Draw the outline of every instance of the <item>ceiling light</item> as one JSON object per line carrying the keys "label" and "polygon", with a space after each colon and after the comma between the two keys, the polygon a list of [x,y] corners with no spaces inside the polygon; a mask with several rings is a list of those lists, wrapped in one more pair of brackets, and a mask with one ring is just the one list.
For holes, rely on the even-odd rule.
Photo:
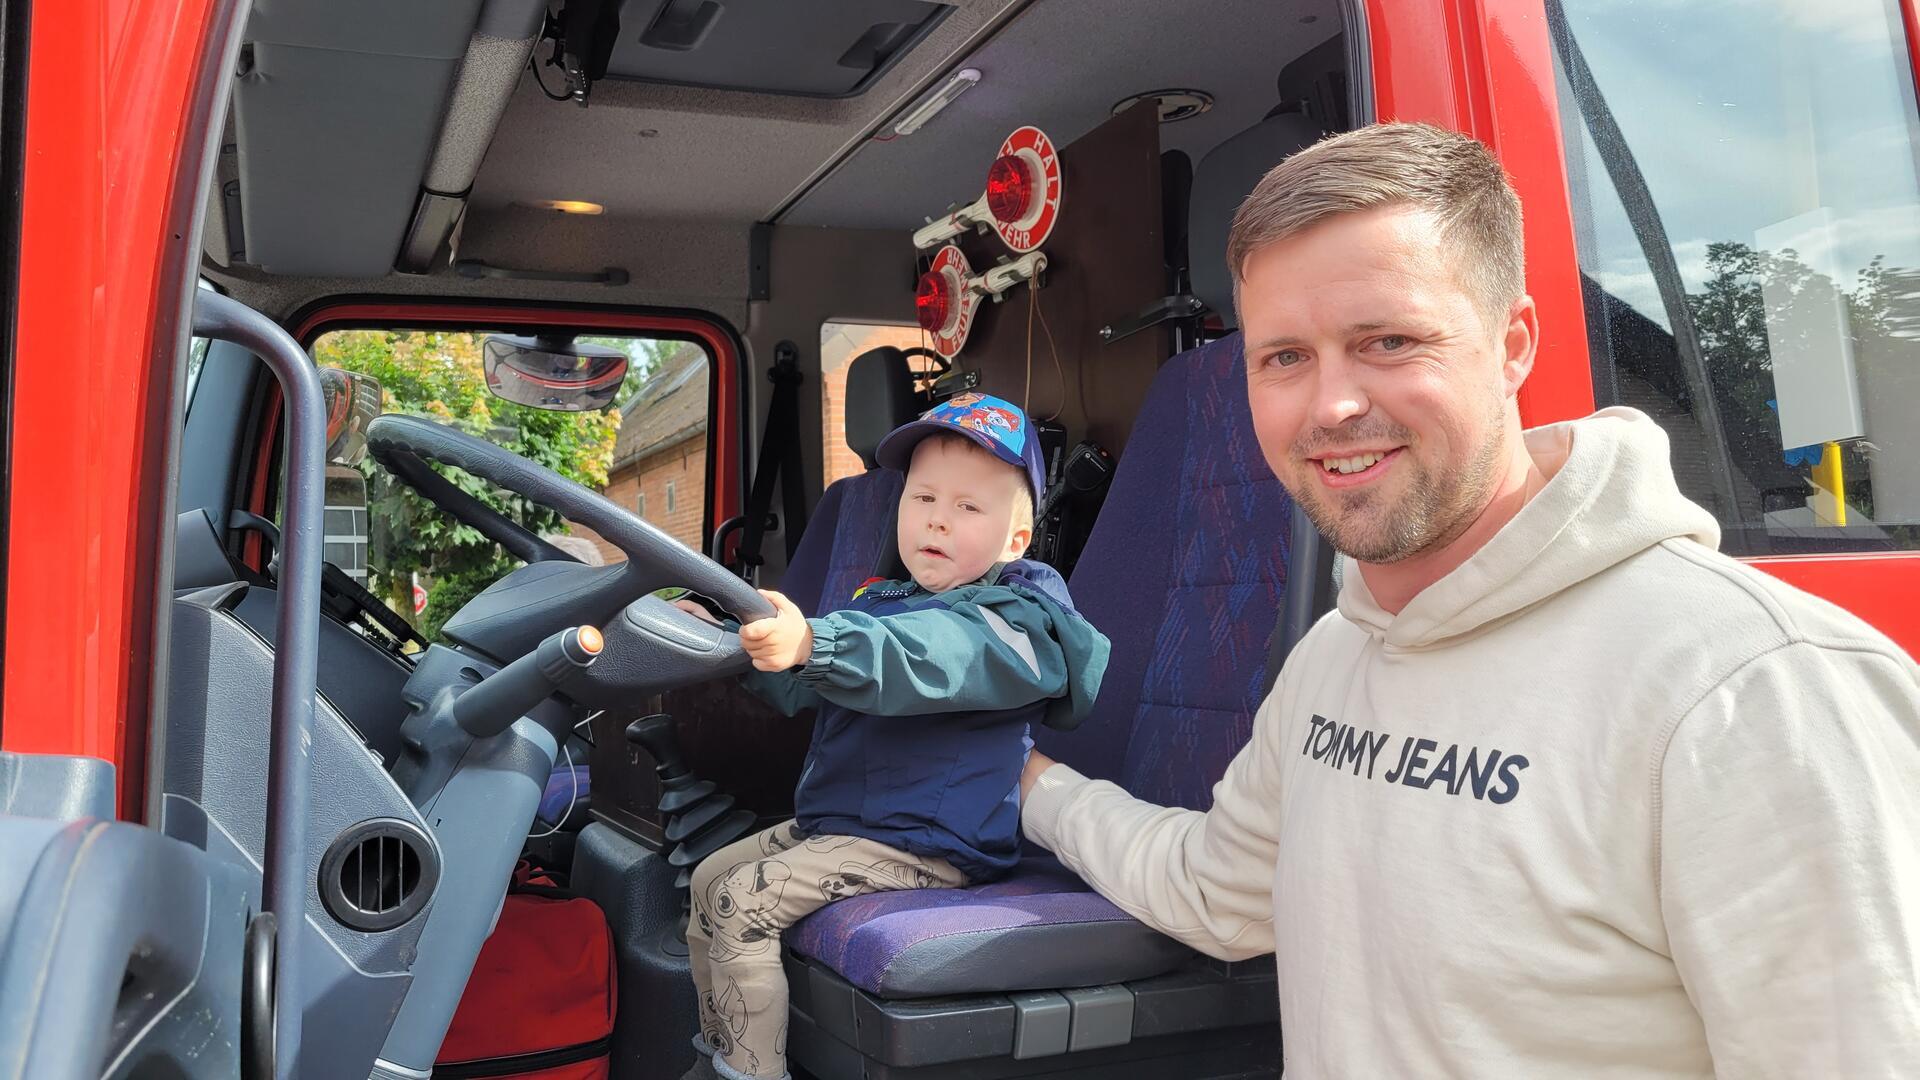
{"label": "ceiling light", "polygon": [[535,209],[551,210],[569,214],[588,215],[599,215],[604,213],[603,205],[592,202],[576,200],[531,200],[520,204]]}
{"label": "ceiling light", "polygon": [[980,81],[981,73],[978,69],[966,68],[957,72],[947,81],[915,107],[895,125],[893,135],[898,136],[907,136],[918,130],[961,95]]}

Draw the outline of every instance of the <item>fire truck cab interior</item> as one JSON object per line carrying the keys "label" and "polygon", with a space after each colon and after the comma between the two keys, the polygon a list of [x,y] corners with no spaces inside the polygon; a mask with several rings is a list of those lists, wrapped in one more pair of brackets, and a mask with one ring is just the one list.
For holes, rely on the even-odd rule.
{"label": "fire truck cab interior", "polygon": [[[1309,0],[1276,17],[1257,4],[874,0],[844,5],[607,3],[480,0],[432,6],[256,2],[244,30],[203,223],[203,305],[244,324],[257,312],[304,348],[327,329],[382,325],[574,334],[614,326],[701,341],[711,372],[709,519],[742,506],[765,438],[807,504],[777,503],[756,578],[822,613],[888,564],[899,478],[876,468],[824,485],[818,344],[825,319],[913,327],[917,306],[972,307],[965,348],[871,349],[848,367],[843,438],[867,466],[883,432],[962,388],[1006,395],[1045,419],[1061,488],[1078,502],[1076,596],[1116,647],[1096,716],[1040,746],[1151,797],[1198,806],[1248,731],[1287,594],[1290,508],[1252,442],[1222,255],[1227,219],[1264,169],[1358,115],[1343,4]],[[681,929],[690,861],[790,811],[808,720],[778,718],[723,684],[746,665],[735,640],[652,594],[685,586],[739,617],[768,610],[736,571],[744,529],[726,529],[708,559],[607,499],[494,445],[421,417],[388,415],[353,425],[384,469],[525,562],[449,618],[423,650],[338,566],[321,583],[305,841],[305,942],[278,1006],[301,1009],[297,1076],[420,1076],[429,1073],[564,746],[589,734],[597,811],[569,832],[570,884],[606,911],[619,961],[612,1075],[675,1078],[692,1062],[696,1015]],[[1037,850],[1006,880],[953,892],[876,895],[832,908],[789,933],[793,1068],[816,1077],[1235,1076],[1270,1072],[1279,1058],[1272,962],[1214,963],[1142,926]],[[195,373],[182,427],[165,695],[151,750],[149,821],[244,871],[246,905],[260,905],[269,850],[277,612],[300,595],[277,580],[296,560],[285,511],[299,495],[301,455],[280,450],[298,420],[257,339],[211,341]],[[1020,128],[1042,133],[995,196],[1010,221],[1054,198],[1023,267],[986,218],[916,250],[916,229],[979,198],[1003,140]],[[589,567],[477,501],[424,463],[436,462],[586,526],[625,558]],[[946,295],[928,299],[922,277],[948,242],[978,263]],[[791,422],[763,431],[777,360],[802,375]],[[663,707],[674,719],[627,735],[626,724]],[[1012,287],[968,288],[1007,263]],[[591,198],[594,214],[551,208]]]}
{"label": "fire truck cab interior", "polygon": [[[941,398],[973,388],[1022,403],[1043,427],[1060,499],[1042,507],[1044,551],[1114,650],[1096,710],[1075,732],[1035,731],[1041,751],[1154,802],[1204,809],[1289,647],[1332,602],[1331,554],[1264,465],[1248,413],[1225,247],[1231,214],[1266,169],[1320,138],[1375,119],[1368,20],[1355,0],[869,0],[805,5],[773,0],[256,0],[223,47],[232,60],[211,125],[199,233],[198,342],[181,352],[171,525],[152,522],[165,568],[142,801],[120,811],[207,857],[130,853],[112,888],[157,888],[146,925],[90,943],[49,932],[63,971],[125,971],[105,1058],[128,1075],[277,1075],[312,1077],[427,1077],[529,842],[607,915],[619,987],[607,1053],[613,1078],[668,1080],[693,1063],[696,1011],[683,934],[688,870],[704,854],[788,814],[811,720],[780,718],[730,685],[747,664],[734,636],[677,610],[660,591],[687,588],[738,618],[767,612],[754,583],[822,614],[891,567],[898,476],[874,466],[878,438]],[[829,906],[786,934],[794,1075],[879,1080],[1277,1076],[1281,1035],[1272,958],[1228,965],[1158,935],[1035,848],[1006,879],[958,890],[879,893]],[[705,359],[704,495],[698,545],[675,540],[635,508],[428,416],[384,415],[364,381],[314,370],[308,352],[324,333],[355,328],[475,331],[549,343],[608,333],[690,342]],[[447,617],[430,643],[344,569],[318,560],[324,446],[335,464],[365,452],[391,476],[522,563]],[[45,828],[0,830],[0,851],[51,852],[61,818],[110,817],[121,776],[69,764],[56,774],[7,757],[9,811],[48,819]],[[560,513],[615,554],[597,565],[480,502],[481,486]],[[551,774],[591,758],[591,807],[530,842]],[[312,708],[303,793],[283,788],[288,694],[303,690],[292,652],[306,659]],[[824,397],[823,324],[896,329],[847,364],[836,401]],[[34,1053],[56,1055],[58,1040],[6,1000],[0,1023]],[[50,915],[0,881],[0,927]],[[278,890],[299,897],[299,919],[261,920]],[[227,1040],[208,1058],[182,1049],[210,1025]],[[838,476],[831,462],[843,442],[860,464]],[[191,933],[164,917],[205,908]]]}

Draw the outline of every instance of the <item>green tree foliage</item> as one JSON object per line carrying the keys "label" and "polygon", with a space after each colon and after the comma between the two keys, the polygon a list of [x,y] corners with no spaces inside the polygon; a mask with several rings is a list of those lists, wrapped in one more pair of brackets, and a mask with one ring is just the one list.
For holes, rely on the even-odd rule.
{"label": "green tree foliage", "polygon": [[[605,487],[620,418],[617,411],[582,413],[546,412],[492,397],[483,382],[480,335],[462,332],[340,331],[321,338],[313,348],[317,364],[370,374],[384,386],[386,412],[421,416],[487,440],[594,490]],[[442,623],[482,589],[515,566],[517,561],[472,527],[461,524],[389,475],[370,457],[359,466],[369,482],[369,588],[414,622],[426,638],[435,639]],[[460,487],[536,534],[563,532],[567,525],[558,514],[456,470],[436,467]],[[431,582],[426,612],[413,616],[410,593],[414,573]],[[651,358],[651,352],[630,339],[599,339]]]}
{"label": "green tree foliage", "polygon": [[617,348],[627,353],[630,359],[630,365],[616,400],[625,403],[649,379],[660,363],[680,346],[680,342],[657,339],[601,337],[582,336],[579,341]]}

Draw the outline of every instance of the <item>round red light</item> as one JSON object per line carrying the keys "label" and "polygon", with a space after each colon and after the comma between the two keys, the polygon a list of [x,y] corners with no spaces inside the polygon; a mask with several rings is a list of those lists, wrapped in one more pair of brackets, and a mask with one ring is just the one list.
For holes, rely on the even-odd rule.
{"label": "round red light", "polygon": [[1028,163],[1017,156],[1007,155],[995,160],[989,170],[986,186],[986,197],[989,210],[997,221],[1011,225],[1025,218],[1033,204],[1033,178]]}
{"label": "round red light", "polygon": [[916,289],[915,305],[918,327],[929,333],[938,333],[946,327],[952,307],[953,298],[950,293],[945,275],[937,271],[929,271],[921,276]]}

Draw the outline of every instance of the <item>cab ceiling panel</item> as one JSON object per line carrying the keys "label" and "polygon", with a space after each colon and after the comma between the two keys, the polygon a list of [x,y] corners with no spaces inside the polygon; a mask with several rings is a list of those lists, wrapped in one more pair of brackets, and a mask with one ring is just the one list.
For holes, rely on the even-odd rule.
{"label": "cab ceiling panel", "polygon": [[1284,66],[1341,32],[1340,0],[1039,0],[962,63],[981,72],[980,82],[911,135],[870,139],[779,217],[781,224],[913,229],[956,202],[963,204],[979,196],[994,153],[1009,132],[1022,124],[1037,125],[1062,147],[1107,121],[1119,101],[1151,90],[1197,88],[1215,99],[1209,111],[1160,127],[1162,149],[1185,151],[1196,161],[1215,145],[1257,123],[1279,103],[1278,74]]}
{"label": "cab ceiling panel", "polygon": [[449,92],[475,28],[482,0],[435,0],[431,3],[384,0],[256,0],[246,35],[234,104],[246,261],[276,274],[382,277],[392,268],[447,106]]}
{"label": "cab ceiling panel", "polygon": [[[837,97],[691,86],[610,77],[594,85],[590,108],[548,100],[531,71],[523,76],[474,182],[461,241],[462,256],[487,228],[489,211],[559,199],[601,203],[607,218],[730,224],[741,228],[766,218],[819,168],[859,142],[878,120],[911,103],[942,75],[951,61],[969,51],[1012,16],[1028,0],[960,0],[936,6],[945,10],[917,43],[906,47],[858,93]],[[731,24],[784,19],[789,7],[839,26],[843,9],[857,13],[846,22],[859,25],[843,44],[819,46],[833,63],[877,20],[896,21],[891,7],[863,8],[870,0],[789,0],[753,13],[729,0],[691,56],[697,56]],[[621,10],[621,41],[635,39],[652,28],[647,12],[659,0],[630,0]],[[576,253],[545,245],[522,261],[543,268],[580,269]],[[784,59],[756,79],[796,86],[795,70]],[[544,48],[536,51],[540,75],[555,83]]]}
{"label": "cab ceiling panel", "polygon": [[628,0],[621,12],[621,32],[608,64],[608,76],[712,88],[829,97],[859,94],[938,23],[952,8],[923,0],[837,0],[833,3],[797,3],[792,0]]}

